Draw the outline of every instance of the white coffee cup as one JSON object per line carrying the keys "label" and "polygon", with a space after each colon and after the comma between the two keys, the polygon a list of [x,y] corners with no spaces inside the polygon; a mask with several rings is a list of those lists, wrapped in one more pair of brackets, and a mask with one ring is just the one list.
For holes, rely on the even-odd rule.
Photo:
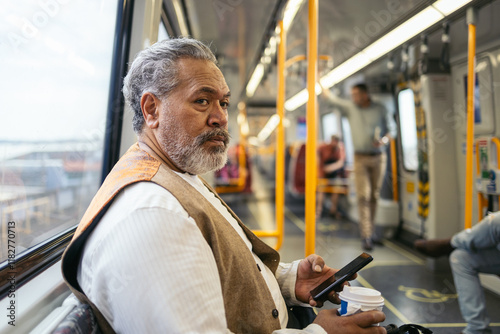
{"label": "white coffee cup", "polygon": [[339,311],[340,315],[345,316],[361,312],[372,310],[377,310],[382,311],[384,304],[384,299],[379,291],[373,289],[361,287],[344,286],[343,291],[339,292],[339,297],[341,301],[341,307]]}

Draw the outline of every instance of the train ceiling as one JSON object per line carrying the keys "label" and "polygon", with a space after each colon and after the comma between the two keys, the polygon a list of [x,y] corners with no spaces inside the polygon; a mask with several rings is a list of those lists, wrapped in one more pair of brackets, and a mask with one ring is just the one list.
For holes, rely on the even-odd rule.
{"label": "train ceiling", "polygon": [[[240,98],[246,100],[253,108],[252,113],[260,116],[275,113],[273,106],[276,98],[276,69],[274,57],[267,69],[263,79],[251,98],[246,97],[245,88],[256,65],[260,61],[276,23],[276,18],[288,1],[281,0],[164,0],[164,8],[176,34],[182,34],[178,17],[182,16],[185,23],[184,34],[188,34],[211,45],[219,60],[221,68],[232,91],[233,101],[237,102]],[[320,60],[318,66],[320,76],[351,57],[372,42],[434,2],[433,0],[319,0],[318,40],[319,55],[328,56],[329,60]],[[307,0],[304,0],[287,34],[287,59],[295,55],[307,55],[308,10]],[[306,63],[302,60],[289,68],[286,84],[287,90],[287,99],[305,87]],[[367,74],[376,79],[387,68],[378,64],[380,69],[372,68]],[[430,42],[440,43],[440,37]]]}

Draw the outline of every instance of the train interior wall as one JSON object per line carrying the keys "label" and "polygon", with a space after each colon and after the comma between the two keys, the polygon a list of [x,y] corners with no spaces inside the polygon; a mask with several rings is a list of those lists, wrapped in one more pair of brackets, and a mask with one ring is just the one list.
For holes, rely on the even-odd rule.
{"label": "train interior wall", "polygon": [[[421,78],[425,112],[433,111],[428,116],[428,132],[431,150],[429,156],[431,176],[430,192],[431,202],[428,220],[423,220],[417,216],[418,198],[418,178],[415,173],[406,172],[398,160],[398,186],[400,201],[396,204],[387,195],[380,208],[377,220],[379,227],[389,227],[392,233],[400,224],[412,236],[443,237],[462,229],[464,218],[465,176],[465,143],[466,133],[465,110],[466,40],[466,28],[464,20],[460,20],[451,26],[451,71],[449,75],[433,74]],[[387,323],[420,323],[428,326],[438,333],[455,333],[463,324],[459,311],[452,277],[444,262],[434,262],[415,253],[405,244],[389,238],[373,250],[374,263],[363,270],[354,285],[372,287],[381,291],[386,298]],[[476,127],[476,139],[500,137],[500,116],[496,110],[500,104],[500,41],[497,33],[500,29],[500,2],[496,1],[485,6],[479,11],[477,64],[478,90],[482,120]],[[23,306],[18,315],[19,326],[13,331],[3,321],[0,325],[0,333],[27,333],[38,325],[42,328],[50,328],[71,305],[71,301],[62,304],[69,292],[60,275],[60,263],[57,263],[18,290],[19,304]],[[255,229],[273,229],[275,220],[274,197],[274,159],[272,154],[267,153],[252,158],[253,191],[246,194],[224,194],[224,198],[246,224]],[[361,252],[356,222],[355,192],[350,192],[342,199],[348,210],[347,219],[336,220],[330,217],[320,218],[317,222],[316,252],[322,255],[330,266],[341,267]],[[304,257],[304,198],[287,192],[285,207],[285,241],[280,252],[284,262]],[[148,7],[152,1],[135,11],[131,58],[154,36],[153,28],[159,20],[158,11]],[[488,288],[487,303],[492,319],[493,333],[500,333],[500,281],[499,277],[481,276],[483,283]],[[126,112],[122,134],[122,154],[135,140],[135,135],[131,130],[130,112]],[[396,96],[373,94],[383,101],[396,112]],[[477,190],[474,194],[473,223],[478,220]],[[489,148],[490,165],[497,165],[492,143]],[[8,300],[0,300],[0,308],[6,309]],[[55,315],[47,322],[41,323],[52,311]],[[297,133],[296,122],[292,122],[291,133]],[[433,270],[441,264],[445,270],[440,271]],[[430,40],[440,39],[440,34],[435,34]],[[352,175],[348,186],[353,189]],[[266,239],[272,245],[276,240]],[[328,303],[327,308],[336,307]],[[237,126],[232,120],[231,127]],[[319,131],[318,138],[323,139]]]}

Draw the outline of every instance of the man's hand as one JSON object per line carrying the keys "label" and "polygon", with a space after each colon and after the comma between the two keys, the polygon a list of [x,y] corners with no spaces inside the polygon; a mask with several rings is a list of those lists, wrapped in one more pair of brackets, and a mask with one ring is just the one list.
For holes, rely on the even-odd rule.
{"label": "man's hand", "polygon": [[390,142],[390,138],[388,136],[384,136],[379,140],[374,140],[373,144],[374,146],[374,147],[378,148],[386,145]]}
{"label": "man's hand", "polygon": [[[301,301],[309,304],[314,307],[321,307],[324,303],[313,300],[310,291],[316,287],[331,276],[338,271],[325,265],[323,258],[316,254],[312,254],[305,259],[301,260],[298,266],[295,290],[296,298]],[[340,304],[340,300],[336,292],[332,291],[328,296],[328,298],[332,303]],[[349,279],[353,279],[358,275],[355,275]],[[348,285],[347,281],[344,285]]]}
{"label": "man's hand", "polygon": [[321,92],[321,96],[327,99],[327,100],[332,98],[333,95],[328,88],[323,87],[319,81],[318,82],[318,83],[320,86],[322,90]]}
{"label": "man's hand", "polygon": [[363,312],[348,316],[339,316],[336,309],[329,310],[323,310],[319,312],[313,323],[320,325],[329,334],[364,334],[362,333],[371,334],[385,334],[386,330],[381,326],[374,326],[372,325],[380,323],[385,320],[385,316],[383,312],[379,311],[371,311]]}

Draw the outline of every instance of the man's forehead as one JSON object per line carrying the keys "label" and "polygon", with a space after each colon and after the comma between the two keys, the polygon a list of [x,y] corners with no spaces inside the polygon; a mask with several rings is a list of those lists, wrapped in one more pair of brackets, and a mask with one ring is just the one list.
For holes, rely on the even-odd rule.
{"label": "man's forehead", "polygon": [[222,73],[216,65],[210,61],[193,59],[181,59],[179,66],[179,72],[180,85],[186,85],[191,90],[199,92],[203,92],[213,94],[223,94],[229,96],[230,94],[229,88]]}
{"label": "man's forehead", "polygon": [[197,85],[196,84],[192,87],[195,93],[205,93],[213,95],[221,95],[224,97],[230,97],[231,93],[229,89],[226,84],[224,87],[219,87],[219,89],[215,89],[211,86]]}

